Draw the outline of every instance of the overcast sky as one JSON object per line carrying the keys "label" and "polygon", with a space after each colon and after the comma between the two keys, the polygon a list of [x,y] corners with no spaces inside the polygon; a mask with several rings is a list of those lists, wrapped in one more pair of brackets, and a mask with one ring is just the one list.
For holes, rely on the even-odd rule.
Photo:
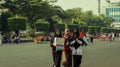
{"label": "overcast sky", "polygon": [[[90,10],[92,10],[94,14],[97,14],[98,10],[98,0],[58,0],[58,2],[54,4],[61,6],[63,9],[67,10],[65,9],[67,9],[79,7],[83,9],[83,11]],[[101,6],[105,6],[106,4],[106,0],[101,0]],[[111,0],[111,2],[113,2],[118,1],[116,2],[120,1],[120,0]]]}

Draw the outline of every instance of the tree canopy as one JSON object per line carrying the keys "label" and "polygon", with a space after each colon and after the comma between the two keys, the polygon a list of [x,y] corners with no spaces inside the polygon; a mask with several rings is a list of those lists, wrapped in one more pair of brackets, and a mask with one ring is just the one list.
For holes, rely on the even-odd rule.
{"label": "tree canopy", "polygon": [[25,17],[28,19],[27,25],[28,24],[32,29],[36,28],[34,26],[34,22],[35,22],[41,19],[41,20],[48,21],[50,24],[50,28],[48,29],[53,30],[55,29],[52,29],[53,25],[56,23],[72,24],[78,24],[82,26],[111,26],[109,25],[113,22],[111,21],[115,21],[113,19],[109,17],[105,17],[104,15],[99,15],[101,16],[94,15],[92,11],[82,11],[82,8],[76,8],[65,10],[60,7],[60,6],[48,4],[50,3],[45,0],[44,1],[42,0],[5,0],[6,2],[1,5],[2,7],[6,8],[13,13],[14,16]]}

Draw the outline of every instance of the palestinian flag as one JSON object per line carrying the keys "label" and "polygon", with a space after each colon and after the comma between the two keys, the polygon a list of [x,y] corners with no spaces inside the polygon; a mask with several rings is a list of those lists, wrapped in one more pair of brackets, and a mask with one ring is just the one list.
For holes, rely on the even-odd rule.
{"label": "palestinian flag", "polygon": [[87,46],[88,44],[87,39],[84,32],[81,32],[79,36],[79,38],[83,41],[83,45]]}

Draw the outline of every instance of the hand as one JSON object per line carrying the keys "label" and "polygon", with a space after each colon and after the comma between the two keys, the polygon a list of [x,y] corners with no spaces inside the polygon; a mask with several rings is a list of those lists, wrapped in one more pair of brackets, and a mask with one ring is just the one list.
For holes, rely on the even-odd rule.
{"label": "hand", "polygon": [[75,39],[73,42],[72,40],[70,44],[73,45],[75,43]]}
{"label": "hand", "polygon": [[66,44],[68,47],[69,43],[69,42],[67,42]]}
{"label": "hand", "polygon": [[53,46],[56,46],[56,43],[53,43]]}
{"label": "hand", "polygon": [[82,41],[78,40],[77,42],[80,44],[83,44]]}
{"label": "hand", "polygon": [[75,40],[78,41],[78,38]]}

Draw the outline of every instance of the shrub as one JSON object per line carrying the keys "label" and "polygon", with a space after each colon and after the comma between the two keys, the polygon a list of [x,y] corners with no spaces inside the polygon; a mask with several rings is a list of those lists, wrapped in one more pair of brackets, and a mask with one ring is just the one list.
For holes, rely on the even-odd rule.
{"label": "shrub", "polygon": [[24,30],[26,29],[26,25],[27,19],[23,17],[10,17],[12,18],[8,18],[8,26],[11,31],[15,31]]}
{"label": "shrub", "polygon": [[35,22],[35,27],[37,32],[38,31],[48,32],[49,28],[49,23],[47,22]]}

